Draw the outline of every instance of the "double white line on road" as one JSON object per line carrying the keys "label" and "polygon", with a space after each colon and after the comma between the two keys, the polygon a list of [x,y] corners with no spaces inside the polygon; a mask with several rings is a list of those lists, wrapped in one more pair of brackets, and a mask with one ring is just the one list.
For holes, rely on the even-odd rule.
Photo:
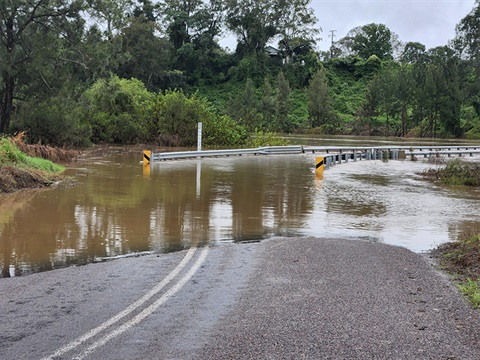
{"label": "double white line on road", "polygon": [[[41,360],[52,360],[68,352],[73,350],[85,342],[103,331],[142,306],[149,300],[160,292],[168,283],[172,281],[189,262],[198,248],[192,247],[175,269],[170,272],[163,280],[138,300],[116,315],[65,346],[59,349],[54,353]],[[190,269],[177,283],[164,293],[161,297],[132,318],[121,325],[114,328],[108,333],[92,344],[85,350],[72,359],[80,360],[108,342],[115,337],[121,334],[144,319],[151,314],[182,288],[193,276],[205,260],[210,249],[206,246],[196,261]]]}

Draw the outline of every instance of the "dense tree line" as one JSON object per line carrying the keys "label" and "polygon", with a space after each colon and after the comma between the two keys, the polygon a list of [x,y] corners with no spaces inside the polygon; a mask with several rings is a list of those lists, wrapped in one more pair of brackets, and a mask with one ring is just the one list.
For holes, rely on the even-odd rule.
{"label": "dense tree line", "polygon": [[[173,145],[193,145],[196,122],[203,121],[210,145],[243,145],[251,131],[300,132],[394,136],[445,137],[480,137],[480,0],[476,1],[474,8],[457,26],[455,39],[445,46],[429,49],[417,42],[404,43],[383,24],[369,24],[353,29],[326,52],[316,52],[315,45],[321,30],[308,0],[162,0],[5,0],[0,3],[0,134],[26,130],[30,141],[62,145],[83,145],[100,142],[121,143],[150,142]],[[236,49],[221,48],[219,40],[229,35],[237,36]]]}

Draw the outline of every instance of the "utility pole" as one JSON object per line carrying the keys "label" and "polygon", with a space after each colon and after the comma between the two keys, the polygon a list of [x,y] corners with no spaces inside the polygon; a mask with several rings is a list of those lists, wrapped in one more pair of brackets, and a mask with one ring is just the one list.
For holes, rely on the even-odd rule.
{"label": "utility pole", "polygon": [[331,59],[333,59],[334,42],[334,39],[336,30],[330,30],[330,34],[329,37],[331,37],[331,46],[330,51]]}

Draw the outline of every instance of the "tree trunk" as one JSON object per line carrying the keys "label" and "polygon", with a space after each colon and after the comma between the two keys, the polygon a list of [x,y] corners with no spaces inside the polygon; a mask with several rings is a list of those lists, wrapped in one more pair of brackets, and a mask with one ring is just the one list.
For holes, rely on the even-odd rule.
{"label": "tree trunk", "polygon": [[401,112],[402,120],[402,136],[405,137],[407,130],[407,118],[406,101],[404,100],[402,100],[402,108]]}
{"label": "tree trunk", "polygon": [[385,136],[388,137],[389,135],[389,119],[388,114],[387,112],[386,119],[386,125]]}
{"label": "tree trunk", "polygon": [[13,110],[13,102],[15,83],[13,76],[5,72],[3,78],[5,89],[4,97],[2,102],[3,102],[1,109],[0,120],[0,133],[4,133],[8,131],[9,125]]}
{"label": "tree trunk", "polygon": [[[0,110],[0,134],[4,133],[8,130],[13,109],[13,102],[15,86],[15,79],[9,71],[9,65],[2,75],[2,79],[4,87],[4,94]],[[13,14],[5,20],[4,40],[6,40],[4,43],[7,54],[7,59],[11,59],[15,48],[15,42],[14,21]],[[12,65],[10,62],[6,64]]]}

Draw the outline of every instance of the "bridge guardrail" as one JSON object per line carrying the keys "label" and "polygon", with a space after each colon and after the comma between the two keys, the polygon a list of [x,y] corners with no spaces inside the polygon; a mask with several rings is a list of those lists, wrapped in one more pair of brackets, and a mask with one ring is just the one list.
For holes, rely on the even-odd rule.
{"label": "bridge guardrail", "polygon": [[290,146],[270,146],[255,148],[193,151],[171,152],[155,153],[151,154],[151,161],[154,162],[179,159],[197,158],[218,157],[238,156],[247,155],[261,155],[315,153],[320,152],[324,154],[326,162],[326,167],[337,162],[352,160],[355,161],[365,159],[370,160],[381,159],[388,153],[387,157],[391,159],[399,159],[399,153],[402,153],[402,158],[409,156],[433,156],[448,155],[446,156],[468,154],[471,156],[474,154],[480,154],[480,145],[464,146],[455,145],[451,146],[398,146],[394,145],[382,146],[364,146],[358,147],[354,146],[350,147],[342,146],[338,147],[332,146],[311,146],[294,145]]}
{"label": "bridge guardrail", "polygon": [[299,145],[292,146],[271,146],[255,148],[243,149],[210,150],[198,151],[167,152],[159,153],[153,153],[150,160],[154,162],[156,161],[180,159],[193,158],[219,157],[224,156],[231,156],[254,155],[261,154],[259,155],[280,154],[298,154],[303,153],[303,146]]}

